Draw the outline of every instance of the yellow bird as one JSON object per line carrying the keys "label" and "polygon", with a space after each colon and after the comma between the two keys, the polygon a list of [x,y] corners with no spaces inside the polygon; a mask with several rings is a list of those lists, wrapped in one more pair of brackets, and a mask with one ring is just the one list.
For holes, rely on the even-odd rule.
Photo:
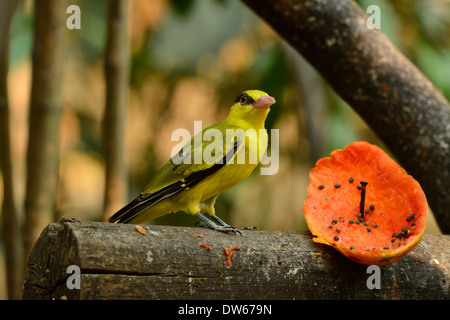
{"label": "yellow bird", "polygon": [[[203,221],[203,225],[212,229],[225,232],[239,232],[237,229],[227,224],[215,215],[214,204],[219,194],[235,185],[249,176],[259,163],[267,148],[268,142],[268,135],[264,126],[266,118],[270,110],[270,106],[276,102],[274,98],[262,91],[256,90],[248,90],[237,96],[226,119],[203,130],[195,136],[174,156],[159,170],[140,195],[109,218],[109,222],[138,224],[171,213],[183,211],[196,216]],[[215,223],[209,219],[205,215],[209,216]]]}

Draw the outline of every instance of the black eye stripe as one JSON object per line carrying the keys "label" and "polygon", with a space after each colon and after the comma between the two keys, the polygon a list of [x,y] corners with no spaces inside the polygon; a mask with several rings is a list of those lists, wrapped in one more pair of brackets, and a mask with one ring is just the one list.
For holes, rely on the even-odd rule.
{"label": "black eye stripe", "polygon": [[255,100],[246,93],[241,93],[243,94],[238,95],[234,102],[236,103],[239,102],[243,105],[245,105],[252,104],[254,101]]}

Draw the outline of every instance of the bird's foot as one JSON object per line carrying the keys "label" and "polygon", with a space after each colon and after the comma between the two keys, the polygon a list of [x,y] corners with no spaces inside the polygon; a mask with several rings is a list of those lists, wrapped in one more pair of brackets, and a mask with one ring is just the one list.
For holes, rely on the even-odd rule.
{"label": "bird's foot", "polygon": [[222,220],[216,216],[212,216],[211,218],[217,222],[219,223],[219,225],[214,223],[210,220],[200,213],[195,214],[198,218],[202,220],[202,222],[198,223],[198,226],[204,227],[218,231],[226,233],[233,233],[236,235],[238,232],[241,236],[243,234],[236,228],[230,225],[229,225]]}
{"label": "bird's foot", "polygon": [[260,229],[258,227],[254,226],[252,227],[244,227],[240,229],[243,230],[247,230],[256,231],[260,231]]}
{"label": "bird's foot", "polygon": [[[225,226],[231,227],[218,217],[214,215],[213,217],[212,215],[212,219],[218,222],[220,225]],[[259,231],[259,228],[255,226],[251,227],[245,227],[239,229],[241,230],[246,230]],[[236,230],[238,230],[237,228]]]}
{"label": "bird's foot", "polygon": [[234,235],[238,234],[242,235],[241,231],[238,229],[232,226],[221,226],[211,223],[198,222],[196,225],[196,226],[208,228],[213,230],[222,232],[227,233],[233,233]]}

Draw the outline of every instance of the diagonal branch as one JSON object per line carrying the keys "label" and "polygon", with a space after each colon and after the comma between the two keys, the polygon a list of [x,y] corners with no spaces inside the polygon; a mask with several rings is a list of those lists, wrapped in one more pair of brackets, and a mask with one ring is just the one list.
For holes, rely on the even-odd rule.
{"label": "diagonal branch", "polygon": [[420,71],[391,44],[379,30],[367,28],[367,17],[363,11],[355,2],[348,0],[311,0],[307,1],[291,0],[242,0],[265,20],[294,48],[312,65],[316,68],[335,90],[366,122],[382,140],[403,166],[422,186],[441,230],[445,233],[450,233],[450,198],[447,193],[450,188],[450,104]]}

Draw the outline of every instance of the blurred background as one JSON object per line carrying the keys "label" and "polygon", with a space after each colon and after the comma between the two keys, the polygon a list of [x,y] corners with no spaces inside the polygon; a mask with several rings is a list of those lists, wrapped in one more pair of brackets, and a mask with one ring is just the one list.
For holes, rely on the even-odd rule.
{"label": "blurred background", "polygon": [[[129,0],[129,55],[130,63],[128,102],[125,126],[125,156],[127,176],[127,200],[134,198],[145,186],[153,175],[170,157],[172,149],[179,141],[170,141],[174,129],[183,128],[193,132],[195,120],[202,120],[203,128],[224,119],[235,97],[245,89],[262,89],[277,99],[269,115],[266,124],[267,129],[279,129],[280,164],[278,174],[262,176],[257,169],[248,179],[218,197],[216,212],[224,220],[237,227],[256,226],[264,230],[307,230],[301,209],[309,182],[308,175],[316,160],[357,140],[365,140],[384,147],[374,134],[351,108],[336,95],[322,78],[268,26],[240,1],[214,0]],[[50,220],[57,221],[63,216],[100,222],[104,204],[105,178],[102,126],[105,109],[105,79],[104,64],[107,33],[107,0],[69,2],[81,8],[81,29],[65,30],[64,68],[61,80],[63,106],[59,131],[59,166],[55,213]],[[381,9],[381,30],[450,100],[450,0],[378,1],[357,1],[365,12],[368,5],[377,4]],[[19,1],[11,25],[9,49],[8,98],[10,107],[11,147],[15,194],[19,225],[24,223],[24,201],[26,190],[26,158],[28,138],[28,115],[32,77],[33,23],[34,1]],[[198,220],[184,213],[167,215],[150,222],[156,224],[193,226]],[[0,233],[0,299],[7,299],[3,237]],[[426,233],[440,233],[431,214]],[[0,204],[3,199],[3,186],[0,178]]]}

